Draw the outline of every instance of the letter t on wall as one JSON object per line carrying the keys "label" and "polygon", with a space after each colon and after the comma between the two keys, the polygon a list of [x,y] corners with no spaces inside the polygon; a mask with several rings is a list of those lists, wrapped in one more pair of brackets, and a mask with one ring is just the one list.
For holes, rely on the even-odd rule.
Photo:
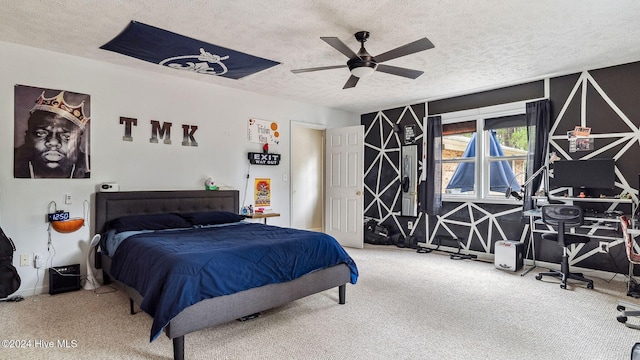
{"label": "letter t on wall", "polygon": [[125,124],[125,132],[123,137],[123,141],[133,141],[132,132],[131,127],[132,129],[132,125],[137,127],[137,119],[134,118],[120,117],[120,124]]}

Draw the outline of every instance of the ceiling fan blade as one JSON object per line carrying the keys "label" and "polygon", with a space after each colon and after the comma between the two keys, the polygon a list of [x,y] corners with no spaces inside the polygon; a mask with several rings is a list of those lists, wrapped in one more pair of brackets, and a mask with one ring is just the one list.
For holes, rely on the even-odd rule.
{"label": "ceiling fan blade", "polygon": [[348,66],[346,65],[336,65],[332,66],[318,67],[312,68],[298,69],[294,69],[290,71],[295,74],[309,72],[324,70],[341,68],[345,68]]}
{"label": "ceiling fan blade", "polygon": [[353,75],[351,75],[345,84],[343,88],[344,89],[351,88],[355,87],[359,80],[359,78]]}
{"label": "ceiling fan blade", "polygon": [[378,64],[376,70],[382,72],[394,75],[415,79],[424,73],[423,71],[416,70],[387,65],[383,64]]}
{"label": "ceiling fan blade", "polygon": [[357,54],[341,41],[339,38],[335,37],[321,37],[321,39],[337,50],[339,51],[350,59],[359,58]]}
{"label": "ceiling fan blade", "polygon": [[391,50],[381,54],[374,57],[378,63],[386,61],[411,54],[422,51],[430,49],[434,47],[433,43],[425,37],[425,38],[420,39]]}

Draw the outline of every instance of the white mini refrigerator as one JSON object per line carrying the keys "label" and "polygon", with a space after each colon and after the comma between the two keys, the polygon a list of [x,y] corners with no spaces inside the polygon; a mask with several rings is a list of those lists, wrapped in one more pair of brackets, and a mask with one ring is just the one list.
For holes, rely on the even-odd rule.
{"label": "white mini refrigerator", "polygon": [[494,264],[497,269],[508,271],[516,271],[522,268],[523,264],[523,252],[524,244],[516,241],[498,241],[495,243]]}

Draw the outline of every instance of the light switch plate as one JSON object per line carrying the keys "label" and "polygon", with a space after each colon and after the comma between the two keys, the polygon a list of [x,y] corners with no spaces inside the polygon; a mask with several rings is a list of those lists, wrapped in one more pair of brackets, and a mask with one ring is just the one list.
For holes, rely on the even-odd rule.
{"label": "light switch plate", "polygon": [[25,254],[21,254],[20,257],[20,265],[21,267],[28,266],[30,265],[29,256],[30,255]]}

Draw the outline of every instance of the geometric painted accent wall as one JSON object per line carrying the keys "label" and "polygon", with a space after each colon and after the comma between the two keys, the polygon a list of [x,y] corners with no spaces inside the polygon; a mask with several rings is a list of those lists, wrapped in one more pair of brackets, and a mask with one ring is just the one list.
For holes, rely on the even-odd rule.
{"label": "geometric painted accent wall", "polygon": [[[552,80],[552,99],[554,103],[554,122],[551,132],[550,149],[564,159],[614,158],[616,165],[616,188],[612,194],[630,194],[637,203],[638,199],[638,175],[640,168],[639,154],[640,150],[640,117],[637,90],[640,77],[640,62],[622,66],[577,74]],[[591,136],[594,140],[594,151],[569,152],[566,132],[578,125],[591,127]],[[638,74],[637,78],[618,78],[615,73],[630,74]]]}
{"label": "geometric painted accent wall", "polygon": [[[637,204],[639,196],[640,155],[640,102],[637,95],[640,91],[640,62],[632,63],[547,79],[548,95],[552,105],[552,125],[550,135],[550,149],[565,159],[614,158],[616,166],[616,189],[607,195],[630,195]],[[437,236],[454,236],[461,240],[463,249],[480,253],[493,254],[495,242],[499,240],[525,241],[529,235],[529,223],[522,218],[522,207],[517,204],[501,204],[466,202],[444,202],[442,215],[430,216],[419,212],[418,217],[400,217],[400,139],[393,131],[393,124],[415,123],[420,130],[418,144],[422,143],[422,122],[427,104],[417,104],[363,115],[360,120],[365,127],[365,217],[376,219],[388,226],[395,232],[414,235],[427,246],[433,248]],[[573,266],[619,273],[626,273],[628,265],[622,241],[611,241],[608,255],[598,251],[599,240],[592,242],[570,252],[570,262]],[[591,133],[594,139],[594,150],[585,152],[570,152],[566,133],[577,125],[591,127]],[[561,253],[555,244],[550,244],[536,235],[536,259],[559,264]],[[601,211],[618,209],[627,213],[631,210],[620,204],[609,204]],[[417,225],[412,229],[407,229],[407,220]],[[418,146],[420,160],[422,147]],[[482,96],[487,97],[486,91]]]}
{"label": "geometric painted accent wall", "polygon": [[[414,130],[419,162],[418,167],[418,174],[422,172],[423,166],[422,162],[423,120],[425,113],[425,105],[423,103],[367,114],[361,116],[361,123],[365,128],[365,138],[364,215],[366,219],[374,219],[390,228],[392,233],[400,233],[404,236],[413,235],[424,238],[424,231],[420,231],[418,223],[422,220],[423,215],[420,211],[418,217],[412,217],[400,216],[402,195],[400,179],[401,173],[400,161],[401,153],[401,147],[405,142],[402,132],[394,131],[394,128],[402,130],[407,126],[412,126]],[[409,221],[416,225],[410,230],[407,225]]]}
{"label": "geometric painted accent wall", "polygon": [[[550,79],[550,98],[553,104],[553,125],[551,129],[550,149],[564,159],[584,159],[613,158],[615,162],[615,189],[598,191],[606,195],[630,195],[634,202],[638,204],[638,177],[640,173],[640,106],[637,94],[640,87],[640,62],[588,71]],[[601,254],[598,248],[599,240],[595,239],[580,253],[570,254],[570,258],[580,258],[579,266],[621,273],[626,273],[627,269],[626,255],[622,239],[609,241],[609,254]],[[591,136],[594,140],[594,148],[590,151],[570,152],[566,134],[568,130],[572,130],[576,126],[591,127]],[[627,214],[631,213],[631,205],[615,203],[595,204],[583,203],[582,207],[598,213],[614,210],[619,210]],[[541,256],[549,256],[543,252]]]}

